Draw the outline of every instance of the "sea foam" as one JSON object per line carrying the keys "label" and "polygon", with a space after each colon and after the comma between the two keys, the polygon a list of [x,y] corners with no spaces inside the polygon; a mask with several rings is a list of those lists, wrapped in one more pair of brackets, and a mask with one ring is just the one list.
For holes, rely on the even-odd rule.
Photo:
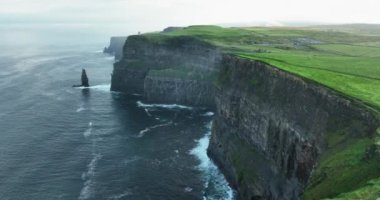
{"label": "sea foam", "polygon": [[209,112],[202,114],[202,116],[213,116],[215,114],[212,112]]}
{"label": "sea foam", "polygon": [[78,198],[79,200],[83,200],[92,198],[94,192],[94,188],[95,181],[93,180],[95,175],[96,166],[99,160],[101,159],[102,155],[100,154],[93,154],[93,157],[89,164],[87,166],[87,171],[82,174],[82,180],[84,180],[85,181],[83,186],[80,192],[80,194]]}
{"label": "sea foam", "polygon": [[137,105],[138,107],[149,108],[158,108],[175,109],[184,109],[191,110],[194,108],[192,107],[176,104],[147,104],[140,102],[142,101],[137,101]]}
{"label": "sea foam", "polygon": [[129,196],[133,194],[131,191],[128,190],[120,194],[116,195],[114,195],[108,198],[110,200],[115,200],[122,199],[127,196]]}
{"label": "sea foam", "polygon": [[168,126],[174,123],[170,121],[171,122],[156,125],[148,127],[140,131],[138,135],[136,136],[139,138],[143,137],[145,134],[153,129],[165,126]]}
{"label": "sea foam", "polygon": [[89,122],[88,127],[83,134],[84,136],[85,137],[89,137],[92,133],[92,122]]}
{"label": "sea foam", "polygon": [[82,106],[81,106],[75,111],[77,112],[81,112],[85,110],[87,110]]}
{"label": "sea foam", "polygon": [[82,87],[84,86],[78,87],[74,87],[77,89],[92,89],[104,92],[110,92],[110,89],[111,85],[109,84],[99,84],[101,85],[96,85],[88,87]]}
{"label": "sea foam", "polygon": [[[201,171],[203,175],[204,188],[204,195],[203,199],[206,200],[218,200],[216,199],[230,200],[234,199],[234,192],[231,188],[223,175],[207,154],[207,147],[208,149],[211,134],[211,130],[212,122],[206,124],[207,132],[202,138],[197,141],[196,147],[191,150],[190,154],[198,158],[200,162],[196,169]],[[208,191],[214,191],[215,195],[210,195]],[[224,198],[220,198],[221,195]]]}

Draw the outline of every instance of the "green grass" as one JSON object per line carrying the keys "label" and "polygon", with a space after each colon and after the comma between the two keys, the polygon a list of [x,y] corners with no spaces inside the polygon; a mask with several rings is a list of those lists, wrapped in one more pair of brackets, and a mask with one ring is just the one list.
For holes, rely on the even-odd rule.
{"label": "green grass", "polygon": [[353,139],[345,142],[336,148],[332,148],[321,156],[321,162],[313,173],[308,186],[304,194],[304,199],[311,199],[332,198],[342,193],[348,192],[366,186],[367,181],[380,176],[380,160],[376,158],[372,158],[367,160],[365,159],[365,151],[367,147],[373,143],[373,139]]}
{"label": "green grass", "polygon": [[259,27],[237,28],[223,28],[216,26],[192,26],[166,33],[154,33],[144,34],[145,37],[154,42],[162,42],[169,38],[174,38],[180,36],[191,36],[200,40],[210,43],[219,47],[227,53],[235,54],[244,58],[249,59],[262,61],[287,71],[317,82],[348,96],[359,100],[376,109],[380,109],[380,26],[374,25],[342,25],[340,26],[319,26],[298,28],[290,27]]}
{"label": "green grass", "polygon": [[341,194],[338,196],[334,198],[330,198],[330,200],[346,200],[350,199],[355,200],[359,199],[362,200],[375,200],[380,197],[380,179],[373,179],[365,184],[364,186],[351,192]]}

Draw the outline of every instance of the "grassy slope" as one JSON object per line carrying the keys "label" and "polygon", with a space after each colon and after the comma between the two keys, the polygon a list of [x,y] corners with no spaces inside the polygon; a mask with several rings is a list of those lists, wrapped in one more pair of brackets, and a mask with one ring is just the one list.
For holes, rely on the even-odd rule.
{"label": "grassy slope", "polygon": [[[234,54],[244,58],[263,61],[290,72],[315,81],[335,90],[344,95],[361,101],[378,114],[380,107],[380,26],[356,25],[345,25],[343,26],[319,26],[304,28],[265,28],[261,27],[245,28],[222,28],[215,26],[194,26],[171,32],[146,34],[146,37],[155,42],[159,42],[164,38],[187,35],[207,41],[222,48],[225,52]],[[379,195],[380,185],[380,161],[376,159],[363,159],[367,147],[375,143],[380,144],[380,134],[375,138],[352,138],[344,136],[344,128],[330,133],[327,139],[329,147],[326,153],[322,155],[320,163],[311,178],[310,184],[303,195],[305,199],[335,198],[340,199],[372,199]]]}
{"label": "grassy slope", "polygon": [[[342,93],[360,100],[374,107],[380,108],[380,31],[370,29],[370,34],[360,34],[360,31],[355,32],[355,25],[348,28],[344,26],[338,26],[333,30],[331,26],[323,27],[297,28],[264,28],[260,27],[250,28],[222,28],[215,26],[193,26],[188,28],[167,33],[153,34],[147,34],[153,41],[158,41],[163,37],[188,35],[202,39],[221,47],[227,52],[232,53],[247,58],[263,61],[285,70],[313,80],[325,85]],[[343,30],[348,32],[338,32],[335,30]]]}

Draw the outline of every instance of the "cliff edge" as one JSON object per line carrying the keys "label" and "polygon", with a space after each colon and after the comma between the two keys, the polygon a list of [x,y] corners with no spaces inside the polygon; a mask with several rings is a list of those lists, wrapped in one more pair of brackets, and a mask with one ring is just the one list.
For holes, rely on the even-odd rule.
{"label": "cliff edge", "polygon": [[116,60],[120,60],[122,58],[123,52],[123,47],[127,38],[128,37],[118,36],[114,36],[116,37],[111,37],[109,46],[104,48],[103,53],[106,53],[114,55]]}
{"label": "cliff edge", "polygon": [[[236,54],[230,53],[217,42],[213,43],[199,38],[200,36],[182,35],[175,32],[167,33],[173,35],[149,34],[129,36],[124,46],[122,59],[114,64],[114,70],[112,76],[111,90],[134,94],[141,94],[147,102],[172,103],[211,107],[216,110],[208,154],[217,164],[233,188],[237,191],[239,199],[314,199],[331,198],[364,187],[373,180],[380,178],[380,132],[376,109],[371,109],[361,102],[313,81],[280,69],[265,62],[252,59],[246,59]],[[196,33],[205,38],[210,37],[207,32]],[[268,51],[254,51],[258,53],[268,54]]]}

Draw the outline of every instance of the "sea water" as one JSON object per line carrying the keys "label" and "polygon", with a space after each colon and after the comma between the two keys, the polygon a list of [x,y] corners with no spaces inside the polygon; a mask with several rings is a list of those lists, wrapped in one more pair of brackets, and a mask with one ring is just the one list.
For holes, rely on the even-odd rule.
{"label": "sea water", "polygon": [[[141,97],[124,94],[110,91],[110,81],[114,60],[112,56],[104,55],[100,50],[103,46],[86,44],[87,45],[48,46],[0,49],[0,191],[0,200],[81,199],[130,199],[134,200],[153,199],[172,200],[201,199],[233,199],[233,192],[218,169],[208,157],[206,153],[208,145],[213,114],[210,110],[179,105],[146,104]],[[91,88],[72,88],[72,84],[79,84],[82,67],[86,69]]]}

